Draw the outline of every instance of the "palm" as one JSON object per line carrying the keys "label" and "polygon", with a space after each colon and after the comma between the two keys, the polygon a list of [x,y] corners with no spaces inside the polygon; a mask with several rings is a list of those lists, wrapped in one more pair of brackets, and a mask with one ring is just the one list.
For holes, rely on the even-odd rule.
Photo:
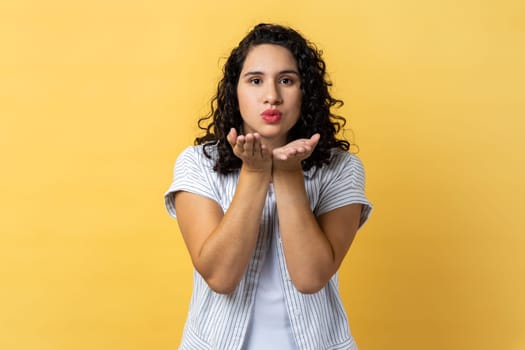
{"label": "palm", "polygon": [[253,170],[260,171],[270,171],[272,160],[270,152],[262,142],[259,134],[255,133],[249,133],[245,135],[237,135],[236,129],[232,129],[227,136],[228,141],[232,147],[234,154],[241,159],[244,165]]}
{"label": "palm", "polygon": [[320,138],[320,134],[314,134],[311,138],[307,139],[306,138],[302,139],[295,140],[281,147],[277,148],[272,151],[274,167],[277,166],[284,167],[288,168],[300,165],[301,161],[308,158],[312,153],[318,143]]}

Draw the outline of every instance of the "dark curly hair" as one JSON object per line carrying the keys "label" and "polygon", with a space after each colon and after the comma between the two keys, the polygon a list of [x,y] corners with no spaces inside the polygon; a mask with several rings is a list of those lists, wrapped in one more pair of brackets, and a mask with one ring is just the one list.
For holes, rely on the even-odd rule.
{"label": "dark curly hair", "polygon": [[252,47],[262,44],[270,44],[279,45],[288,49],[293,55],[297,63],[300,76],[302,96],[301,114],[299,119],[289,132],[288,137],[289,141],[301,138],[308,138],[316,133],[320,133],[320,141],[309,158],[303,160],[302,165],[304,171],[314,167],[319,167],[330,162],[331,148],[339,148],[345,151],[349,151],[350,145],[348,141],[336,138],[336,135],[347,122],[343,117],[332,114],[330,110],[332,106],[341,107],[344,101],[333,98],[328,91],[332,83],[326,78],[326,66],[321,56],[322,52],[295,30],[279,25],[261,23],[257,25],[242,39],[237,47],[233,49],[223,68],[223,77],[218,84],[217,95],[211,100],[211,110],[209,114],[199,119],[198,124],[199,128],[205,131],[205,135],[194,140],[196,145],[204,144],[203,148],[205,156],[212,158],[206,148],[217,145],[218,157],[214,167],[215,171],[225,174],[241,168],[242,161],[234,155],[233,151],[226,137],[231,128],[242,130],[243,120],[240,113],[237,95],[237,86],[242,68],[248,52]]}

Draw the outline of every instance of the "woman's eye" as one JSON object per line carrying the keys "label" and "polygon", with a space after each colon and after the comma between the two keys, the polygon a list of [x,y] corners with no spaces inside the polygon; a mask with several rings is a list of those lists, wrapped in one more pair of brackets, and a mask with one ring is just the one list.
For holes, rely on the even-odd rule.
{"label": "woman's eye", "polygon": [[250,81],[250,83],[257,85],[261,83],[261,79],[257,78],[252,78]]}
{"label": "woman's eye", "polygon": [[289,85],[293,83],[293,80],[289,78],[282,78],[281,80],[281,84],[282,83],[286,85]]}

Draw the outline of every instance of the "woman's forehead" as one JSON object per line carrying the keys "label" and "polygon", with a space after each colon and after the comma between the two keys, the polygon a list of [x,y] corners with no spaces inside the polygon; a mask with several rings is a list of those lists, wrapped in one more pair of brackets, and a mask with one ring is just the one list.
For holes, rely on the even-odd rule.
{"label": "woman's forehead", "polygon": [[290,50],[282,46],[273,44],[261,44],[250,48],[243,65],[242,71],[254,71],[269,72],[289,70],[292,71],[297,71],[297,62]]}

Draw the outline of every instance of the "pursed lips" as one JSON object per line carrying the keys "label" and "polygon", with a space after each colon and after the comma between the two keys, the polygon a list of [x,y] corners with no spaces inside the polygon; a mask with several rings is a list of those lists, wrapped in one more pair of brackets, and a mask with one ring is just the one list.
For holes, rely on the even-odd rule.
{"label": "pursed lips", "polygon": [[273,123],[278,121],[281,119],[282,115],[282,114],[279,110],[275,109],[267,109],[260,115],[262,115],[262,119],[266,121],[267,122]]}

